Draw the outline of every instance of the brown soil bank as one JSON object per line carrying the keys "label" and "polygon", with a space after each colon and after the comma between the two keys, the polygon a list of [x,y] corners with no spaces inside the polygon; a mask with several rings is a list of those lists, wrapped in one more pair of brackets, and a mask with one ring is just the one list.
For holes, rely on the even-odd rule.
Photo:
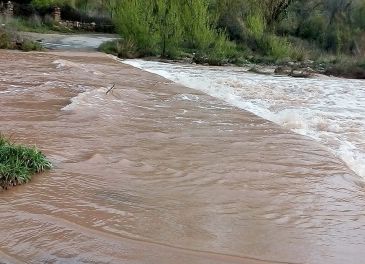
{"label": "brown soil bank", "polygon": [[[316,143],[202,93],[177,85],[159,77],[119,63],[102,54],[94,53],[26,53],[0,51],[0,127],[18,141],[38,145],[54,163],[55,169],[28,184],[0,194],[0,260],[6,263],[134,263],[184,264],[189,263],[301,263],[362,264],[365,257],[365,199],[364,184],[341,162]],[[105,94],[114,85],[114,90]]]}
{"label": "brown soil bank", "polygon": [[337,65],[329,67],[325,72],[326,75],[342,77],[346,78],[361,79],[365,79],[365,62],[364,64],[360,66],[355,64],[349,64]]}

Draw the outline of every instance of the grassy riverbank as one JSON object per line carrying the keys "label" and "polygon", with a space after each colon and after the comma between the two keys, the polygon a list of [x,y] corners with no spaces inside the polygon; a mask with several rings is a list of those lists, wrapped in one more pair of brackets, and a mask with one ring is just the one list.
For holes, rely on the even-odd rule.
{"label": "grassy riverbank", "polygon": [[[361,0],[310,0],[306,1],[294,0],[196,0],[192,1],[170,0],[87,1],[79,0],[27,0],[25,6],[21,0],[14,0],[17,4],[15,10],[15,17],[7,20],[7,26],[17,31],[51,32],[56,31],[73,33],[78,31],[63,26],[52,18],[52,11],[56,5],[61,8],[62,20],[94,22],[98,25],[108,23],[123,39],[101,45],[100,50],[124,58],[152,57],[165,59],[189,61],[193,63],[213,65],[255,65],[285,67],[285,72],[300,72],[299,76],[309,76],[313,73],[318,73],[353,78],[365,78],[365,2]],[[107,30],[103,26],[100,30]]]}
{"label": "grassy riverbank", "polygon": [[317,58],[311,57],[311,59],[295,60],[289,58],[279,59],[275,59],[271,57],[262,56],[258,54],[253,54],[245,55],[239,51],[233,50],[229,56],[217,56],[214,54],[206,55],[202,55],[198,53],[190,53],[186,51],[177,56],[166,58],[156,54],[146,56],[143,52],[139,51],[138,46],[131,41],[119,40],[114,40],[103,43],[99,48],[99,51],[126,59],[141,58],[146,57],[149,59],[179,61],[185,63],[192,63],[216,66],[232,65],[250,67],[252,72],[260,73],[266,71],[261,71],[260,68],[271,67],[276,67],[275,73],[297,77],[309,77],[315,74],[320,74],[339,77],[359,79],[365,79],[365,59],[347,55],[337,56],[330,54],[319,54]]}
{"label": "grassy riverbank", "polygon": [[75,33],[72,29],[67,28],[57,24],[51,18],[47,17],[46,18],[42,18],[38,16],[24,17],[17,17],[5,18],[0,16],[0,23],[5,25],[6,29],[10,31],[26,32],[47,33],[55,33],[59,32],[64,33]]}
{"label": "grassy riverbank", "polygon": [[22,37],[15,32],[6,30],[0,28],[0,49],[12,49],[26,51],[40,51],[42,50],[42,46],[37,42]]}
{"label": "grassy riverbank", "polygon": [[365,74],[365,3],[361,1],[337,1],[313,0],[304,2],[297,0],[258,1],[252,0],[214,0],[178,1],[132,0],[122,2],[112,8],[114,22],[117,30],[124,40],[106,44],[100,47],[101,51],[128,58],[141,57],[154,57],[177,60],[187,60],[198,64],[221,65],[231,64],[240,65],[250,64],[287,66],[294,70],[300,70],[354,78],[364,78]]}
{"label": "grassy riverbank", "polygon": [[31,180],[32,174],[39,173],[51,169],[52,165],[50,161],[45,157],[43,153],[34,147],[28,147],[12,143],[11,141],[0,135],[0,188],[6,189],[6,188],[26,183]]}

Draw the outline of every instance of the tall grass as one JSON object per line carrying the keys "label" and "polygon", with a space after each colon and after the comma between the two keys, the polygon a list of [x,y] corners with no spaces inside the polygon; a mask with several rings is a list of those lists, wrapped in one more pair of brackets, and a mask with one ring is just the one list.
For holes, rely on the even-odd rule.
{"label": "tall grass", "polygon": [[139,56],[157,55],[162,57],[175,58],[179,58],[183,53],[188,52],[199,54],[200,58],[212,57],[215,60],[225,57],[224,55],[229,53],[232,46],[227,39],[225,31],[216,29],[217,16],[210,12],[208,0],[188,0],[184,1],[178,0],[125,0],[119,4],[115,11],[114,20],[118,31],[125,40],[125,42],[135,43]]}
{"label": "tall grass", "polygon": [[216,39],[220,37],[219,34],[215,28],[217,18],[214,13],[209,10],[209,2],[205,0],[199,0],[197,1],[185,1],[185,3],[181,2],[180,4],[181,8],[181,12],[180,17],[182,25],[184,32],[184,46],[189,49],[204,50],[211,48]]}
{"label": "tall grass", "polygon": [[37,42],[26,39],[20,37],[14,32],[6,30],[0,28],[0,49],[16,49],[24,51],[40,51],[42,50],[42,46]]}
{"label": "tall grass", "polygon": [[293,51],[291,43],[285,37],[281,37],[273,35],[269,35],[263,39],[263,42],[265,46],[265,50],[264,50],[267,54],[267,55],[272,57],[275,59],[287,58],[285,57],[291,58],[293,54]]}
{"label": "tall grass", "polygon": [[260,12],[256,12],[258,13],[252,13],[247,16],[246,21],[246,26],[249,33],[253,38],[258,39],[262,38],[265,32],[266,28],[266,23],[263,16]]}
{"label": "tall grass", "polygon": [[[123,40],[112,43],[105,44],[101,49],[122,57],[160,56],[175,59],[187,57],[191,61],[198,63],[214,65],[221,65],[229,63],[242,64],[247,62],[276,64],[301,65],[308,67],[318,65],[319,72],[325,72],[324,68],[332,67],[333,74],[339,75],[343,73],[349,76],[353,72],[355,76],[359,78],[363,76],[363,68],[362,64],[343,62],[334,64],[320,63],[318,58],[323,55],[330,58],[344,56],[365,57],[365,2],[358,0],[330,1],[324,0],[314,1],[222,0],[123,0],[113,7],[113,19]],[[329,8],[333,3],[343,3],[337,8]],[[318,62],[313,65],[312,61]]]}
{"label": "tall grass", "polygon": [[121,2],[115,10],[114,22],[118,32],[122,35],[123,38],[128,40],[137,44],[139,52],[143,55],[147,56],[152,55],[157,55],[159,36],[158,32],[156,28],[156,21],[154,15],[154,6],[151,1],[131,0],[127,0]]}
{"label": "tall grass", "polygon": [[365,59],[361,58],[357,58],[346,56],[336,58],[331,65],[326,69],[325,73],[328,75],[340,76],[350,78],[361,79],[365,79]]}
{"label": "tall grass", "polygon": [[141,56],[138,51],[137,46],[133,41],[129,40],[119,39],[121,40],[116,40],[108,41],[103,43],[99,46],[98,50],[105,53],[110,54],[117,56],[121,58],[126,58],[130,59],[139,57]]}
{"label": "tall grass", "polygon": [[26,32],[48,33],[59,32],[68,33],[72,32],[72,30],[57,24],[53,21],[52,17],[48,16],[43,17],[43,18],[35,14],[29,17],[10,17],[0,16],[0,24],[4,24],[6,29],[13,31]]}
{"label": "tall grass", "polygon": [[21,184],[23,184],[31,180],[31,176],[36,173],[39,173],[52,168],[52,164],[43,154],[43,153],[34,147],[28,147],[16,144],[13,143],[4,137],[5,136],[0,135],[0,187],[5,189],[11,186],[15,186]]}

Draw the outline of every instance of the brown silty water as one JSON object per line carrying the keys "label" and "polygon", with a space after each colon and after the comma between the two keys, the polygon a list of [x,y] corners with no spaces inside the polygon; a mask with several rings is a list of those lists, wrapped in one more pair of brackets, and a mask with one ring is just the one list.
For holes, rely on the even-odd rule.
{"label": "brown silty water", "polygon": [[[49,156],[55,166],[51,172],[36,176],[31,183],[0,193],[0,262],[11,263],[208,263],[365,263],[365,188],[363,182],[340,161],[315,142],[202,93],[180,86],[160,77],[117,62],[103,54],[93,53],[24,53],[0,51],[0,131],[23,143],[35,144]],[[109,94],[105,93],[114,83],[115,87]]]}

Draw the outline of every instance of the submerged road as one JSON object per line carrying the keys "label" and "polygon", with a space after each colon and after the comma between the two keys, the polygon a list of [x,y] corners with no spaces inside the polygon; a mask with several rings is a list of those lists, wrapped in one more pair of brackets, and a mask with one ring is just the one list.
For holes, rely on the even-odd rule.
{"label": "submerged road", "polygon": [[[0,51],[0,131],[23,143],[35,144],[51,158],[56,168],[48,173],[36,176],[31,183],[0,193],[0,262],[9,263],[182,263],[295,263],[362,264],[365,257],[365,183],[337,158],[317,143],[203,93],[173,83],[156,75],[122,64],[103,54],[78,52],[28,53]],[[114,83],[115,87],[111,93],[105,94]]]}
{"label": "submerged road", "polygon": [[113,34],[96,33],[92,34],[88,33],[82,34],[48,34],[28,32],[22,32],[21,35],[34,41],[37,41],[41,43],[43,47],[53,50],[66,51],[93,51],[97,50],[100,45],[105,42],[118,39],[120,38],[119,35]]}

